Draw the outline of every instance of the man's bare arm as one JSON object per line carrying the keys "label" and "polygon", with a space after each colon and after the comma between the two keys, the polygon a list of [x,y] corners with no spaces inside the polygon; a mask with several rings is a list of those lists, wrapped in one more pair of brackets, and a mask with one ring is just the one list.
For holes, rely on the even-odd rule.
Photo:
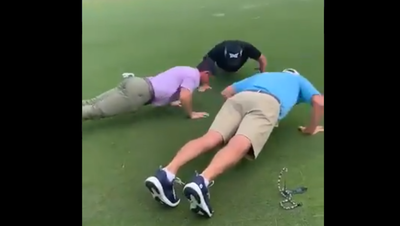
{"label": "man's bare arm", "polygon": [[235,94],[235,91],[233,87],[231,86],[229,86],[225,88],[221,93],[221,95],[225,97],[225,99],[227,99],[231,97]]}
{"label": "man's bare arm", "polygon": [[190,117],[191,117],[193,112],[192,107],[192,92],[189,90],[185,88],[181,88],[180,93],[180,100],[182,107],[189,118]]}
{"label": "man's bare arm", "polygon": [[312,128],[316,128],[319,124],[323,116],[324,112],[324,96],[322,95],[314,95],[312,98],[312,110],[310,123],[309,127]]}
{"label": "man's bare arm", "polygon": [[259,67],[260,72],[265,72],[265,68],[267,67],[267,61],[266,57],[262,54],[261,55],[258,59]]}

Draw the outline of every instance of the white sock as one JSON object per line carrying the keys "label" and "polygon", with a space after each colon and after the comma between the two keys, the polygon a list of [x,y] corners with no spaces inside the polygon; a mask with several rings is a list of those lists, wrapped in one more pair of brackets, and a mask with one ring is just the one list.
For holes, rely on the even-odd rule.
{"label": "white sock", "polygon": [[167,178],[171,183],[175,178],[176,176],[165,168],[162,169],[166,172],[167,176]]}
{"label": "white sock", "polygon": [[202,174],[201,176],[203,177],[205,184],[206,187],[208,187],[209,183],[210,183],[208,179],[206,179]]}

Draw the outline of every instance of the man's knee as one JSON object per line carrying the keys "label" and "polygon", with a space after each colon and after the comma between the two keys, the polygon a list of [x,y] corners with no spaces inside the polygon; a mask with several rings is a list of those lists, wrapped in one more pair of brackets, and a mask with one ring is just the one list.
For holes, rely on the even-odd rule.
{"label": "man's knee", "polygon": [[82,106],[82,119],[85,120],[93,119],[98,118],[104,117],[104,114],[102,110],[95,105],[84,105],[86,106]]}
{"label": "man's knee", "polygon": [[98,98],[91,98],[93,99],[83,100],[82,101],[82,106],[88,105],[92,105],[96,103],[97,99]]}
{"label": "man's knee", "polygon": [[277,116],[269,117],[266,116],[275,114],[271,113],[264,113],[260,111],[256,111],[251,114],[246,115],[242,121],[236,133],[236,136],[241,135],[248,138],[250,145],[248,150],[248,154],[252,159],[256,159],[262,150],[270,135],[275,127],[276,123]]}
{"label": "man's knee", "polygon": [[252,143],[250,139],[246,135],[242,134],[236,134],[236,135],[232,137],[229,141],[227,145],[231,147],[239,152],[243,153],[243,155],[247,153],[252,147]]}
{"label": "man's knee", "polygon": [[222,135],[218,132],[217,131],[209,130],[208,132],[201,137],[199,138],[202,143],[210,149],[215,147],[223,143],[224,139]]}

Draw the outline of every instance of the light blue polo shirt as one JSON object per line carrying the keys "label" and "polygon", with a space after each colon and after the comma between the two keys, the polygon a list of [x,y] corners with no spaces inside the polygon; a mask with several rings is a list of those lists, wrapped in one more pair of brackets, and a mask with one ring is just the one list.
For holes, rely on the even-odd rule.
{"label": "light blue polo shirt", "polygon": [[281,107],[280,111],[279,120],[283,119],[290,111],[294,105],[301,103],[311,103],[312,97],[315,95],[319,95],[320,93],[306,78],[300,75],[295,75],[290,73],[284,72],[265,72],[263,73],[259,73],[245,79],[237,82],[232,85],[236,93],[251,90],[259,90],[264,92],[269,93],[274,96],[280,101]]}

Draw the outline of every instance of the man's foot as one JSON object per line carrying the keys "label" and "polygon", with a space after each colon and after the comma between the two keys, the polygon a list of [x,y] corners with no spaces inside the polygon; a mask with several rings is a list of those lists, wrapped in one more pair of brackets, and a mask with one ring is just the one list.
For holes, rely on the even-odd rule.
{"label": "man's foot", "polygon": [[185,197],[189,200],[190,204],[190,207],[191,211],[197,214],[211,218],[213,213],[213,211],[210,205],[210,198],[208,186],[206,186],[204,178],[200,175],[196,175],[190,183],[186,184],[183,190]]}
{"label": "man's foot", "polygon": [[155,175],[150,177],[145,180],[145,185],[149,190],[156,201],[164,205],[166,205],[170,207],[175,207],[179,204],[180,200],[176,195],[174,187],[174,180],[170,180],[167,175],[166,171],[162,169],[158,169]]}
{"label": "man's foot", "polygon": [[125,72],[127,73],[123,73],[122,76],[124,78],[136,77],[135,76],[135,74],[133,73]]}

